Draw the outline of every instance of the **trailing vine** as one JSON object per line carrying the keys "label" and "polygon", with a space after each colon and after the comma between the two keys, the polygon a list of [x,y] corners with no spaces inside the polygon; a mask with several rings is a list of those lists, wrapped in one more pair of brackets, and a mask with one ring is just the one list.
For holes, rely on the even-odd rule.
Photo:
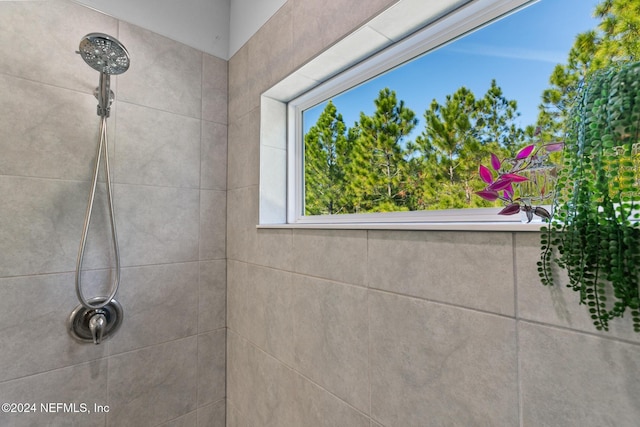
{"label": "trailing vine", "polygon": [[563,160],[556,184],[552,218],[541,230],[541,258],[538,264],[539,277],[544,285],[554,285],[553,263],[566,270],[569,280],[568,286],[579,294],[579,303],[586,304],[596,329],[609,331],[609,321],[630,312],[635,333],[640,331],[640,181],[640,63],[627,63],[612,66],[594,75],[580,87],[578,101],[571,114],[563,151]]}

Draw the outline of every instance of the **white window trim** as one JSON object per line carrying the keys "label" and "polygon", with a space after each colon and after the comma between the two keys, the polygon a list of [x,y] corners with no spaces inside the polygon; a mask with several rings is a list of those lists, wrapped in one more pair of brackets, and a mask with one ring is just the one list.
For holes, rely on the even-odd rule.
{"label": "white window trim", "polygon": [[338,228],[361,229],[422,229],[504,231],[539,231],[540,223],[522,224],[519,216],[498,216],[498,209],[466,209],[358,214],[303,216],[302,211],[302,130],[300,124],[302,111],[386,70],[446,43],[457,37],[538,0],[450,0],[446,2],[429,2],[427,7],[424,0],[401,0],[392,7],[332,47],[264,93],[261,98],[260,157],[260,203],[259,228]]}

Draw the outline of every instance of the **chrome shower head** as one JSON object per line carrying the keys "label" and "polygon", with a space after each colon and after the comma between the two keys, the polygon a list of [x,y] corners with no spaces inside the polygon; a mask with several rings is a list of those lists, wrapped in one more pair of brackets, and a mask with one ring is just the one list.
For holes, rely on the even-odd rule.
{"label": "chrome shower head", "polygon": [[108,35],[100,33],[90,33],[83,38],[80,43],[78,52],[82,57],[86,63],[96,70],[107,75],[116,75],[124,73],[128,69],[130,64],[129,55],[125,47],[116,39]]}
{"label": "chrome shower head", "polygon": [[102,117],[108,117],[110,113],[110,106],[114,99],[114,95],[110,88],[110,75],[116,75],[124,73],[129,68],[130,62],[129,55],[126,49],[119,41],[112,37],[101,33],[89,33],[81,41],[77,53],[81,55],[84,61],[94,69],[100,72],[100,82],[98,88],[96,88],[95,95],[98,100],[97,114]]}

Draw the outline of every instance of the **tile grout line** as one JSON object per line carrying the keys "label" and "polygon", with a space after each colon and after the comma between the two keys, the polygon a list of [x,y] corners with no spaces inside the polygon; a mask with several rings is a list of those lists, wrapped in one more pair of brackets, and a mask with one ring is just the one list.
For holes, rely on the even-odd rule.
{"label": "tile grout line", "polygon": [[520,427],[524,426],[523,415],[523,410],[524,400],[522,394],[520,363],[519,332],[519,322],[518,287],[518,277],[517,270],[518,272],[517,253],[516,249],[517,247],[517,240],[516,233],[512,233],[512,257],[513,275],[514,297],[514,314],[515,326],[514,330],[515,334],[516,373],[516,379],[518,403],[517,408],[518,422]]}
{"label": "tile grout line", "polygon": [[370,283],[369,264],[369,245],[370,233],[368,229],[366,232],[366,247],[365,262],[367,267],[365,270],[365,285],[367,289],[366,299],[367,297],[367,331],[368,337],[367,364],[368,364],[367,368],[369,395],[369,411],[368,409],[369,423],[370,427],[372,426],[372,365],[371,361],[372,337],[372,333],[371,296],[371,291],[369,287]]}

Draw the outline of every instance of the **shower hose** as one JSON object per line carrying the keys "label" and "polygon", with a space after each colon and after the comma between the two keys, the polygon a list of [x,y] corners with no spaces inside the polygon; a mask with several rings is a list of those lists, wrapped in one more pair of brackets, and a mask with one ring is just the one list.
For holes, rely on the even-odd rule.
{"label": "shower hose", "polygon": [[[120,260],[118,243],[116,229],[114,209],[112,199],[111,181],[109,163],[107,135],[107,118],[102,115],[100,123],[100,140],[97,153],[92,183],[86,212],[81,240],[77,259],[75,279],[77,296],[81,304],[88,309],[100,309],[109,304],[116,294],[118,290],[120,278]],[[92,214],[101,160],[103,154],[105,167],[107,198],[114,255],[115,259],[115,275],[110,293],[104,300],[100,297],[87,300],[84,295],[82,288],[81,268],[83,261],[88,232]]]}

